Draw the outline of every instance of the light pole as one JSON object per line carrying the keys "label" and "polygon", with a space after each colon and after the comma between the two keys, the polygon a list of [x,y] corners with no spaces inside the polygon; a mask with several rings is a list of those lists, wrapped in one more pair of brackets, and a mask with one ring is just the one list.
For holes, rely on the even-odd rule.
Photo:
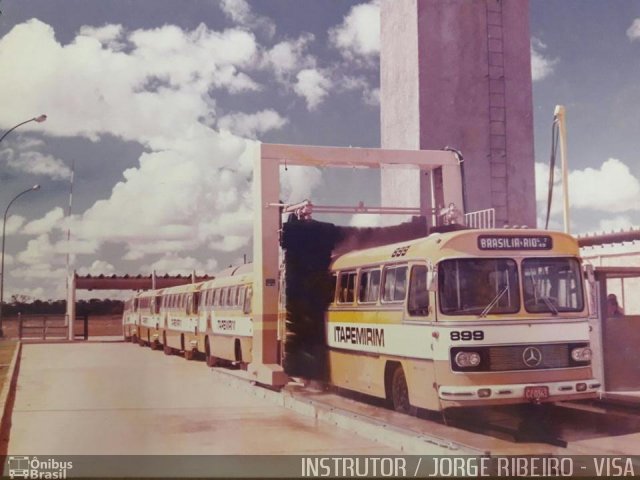
{"label": "light pole", "polygon": [[[21,196],[30,191],[39,189],[40,185],[34,185],[33,187],[20,193],[10,201],[5,211],[4,216],[2,238],[2,253],[0,269],[0,338],[4,337],[2,321],[3,296],[4,274],[4,263],[5,241],[5,233],[7,213],[11,204]],[[0,138],[0,142],[10,133],[14,130],[23,125],[32,122],[43,123],[47,118],[47,114],[42,114],[40,115],[29,119],[19,123],[7,130]]]}
{"label": "light pole", "polygon": [[0,138],[0,142],[11,132],[17,128],[23,125],[33,121],[39,123],[46,121],[48,115],[42,114],[40,116],[29,119],[18,124],[12,127],[3,134]]}
{"label": "light pole", "polygon": [[9,203],[4,213],[3,225],[2,234],[2,254],[0,268],[0,338],[4,337],[2,321],[3,297],[3,292],[5,272],[4,270],[5,250],[5,236],[7,215],[10,207],[18,198],[25,194],[39,189],[41,186],[37,184],[32,187],[28,189],[23,191],[14,197]]}

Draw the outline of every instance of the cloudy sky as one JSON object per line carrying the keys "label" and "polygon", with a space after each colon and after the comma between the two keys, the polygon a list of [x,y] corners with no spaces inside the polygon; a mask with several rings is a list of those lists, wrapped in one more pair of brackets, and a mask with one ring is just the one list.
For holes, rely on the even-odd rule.
{"label": "cloudy sky", "polygon": [[[79,273],[166,273],[213,272],[251,253],[251,162],[247,147],[255,140],[277,143],[379,147],[379,9],[376,2],[337,0],[108,0],[2,0],[0,8],[0,132],[44,112],[50,117],[45,123],[30,123],[9,134],[0,146],[0,205],[3,209],[16,194],[36,183],[43,187],[26,195],[12,205],[7,224],[5,299],[16,293],[45,299],[63,297],[67,251]],[[545,199],[552,112],[558,102],[567,106],[573,231],[578,232],[618,229],[640,224],[640,114],[640,0],[531,0],[531,19],[538,209],[541,218]],[[309,197],[320,204],[378,203],[375,174],[291,169],[283,173],[284,198],[296,201]],[[75,167],[72,216],[66,219],[72,163]],[[552,224],[560,227],[557,202]]]}

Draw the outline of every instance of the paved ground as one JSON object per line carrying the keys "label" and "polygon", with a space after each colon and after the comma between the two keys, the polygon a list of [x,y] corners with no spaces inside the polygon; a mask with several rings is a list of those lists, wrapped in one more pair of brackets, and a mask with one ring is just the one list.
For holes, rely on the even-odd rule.
{"label": "paved ground", "polygon": [[175,454],[400,454],[400,452],[316,421],[237,389],[218,384],[203,362],[188,362],[178,357],[171,357],[126,343],[79,343],[75,344],[24,344],[9,444],[9,455]]}

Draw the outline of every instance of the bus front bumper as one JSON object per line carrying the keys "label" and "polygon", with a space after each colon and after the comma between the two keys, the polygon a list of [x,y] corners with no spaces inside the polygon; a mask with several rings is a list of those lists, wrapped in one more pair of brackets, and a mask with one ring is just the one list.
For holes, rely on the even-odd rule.
{"label": "bus front bumper", "polygon": [[452,386],[441,385],[438,389],[438,395],[441,402],[444,407],[518,403],[529,402],[536,403],[562,401],[573,399],[595,398],[602,384],[595,377],[591,379],[553,382],[546,382],[519,384]]}

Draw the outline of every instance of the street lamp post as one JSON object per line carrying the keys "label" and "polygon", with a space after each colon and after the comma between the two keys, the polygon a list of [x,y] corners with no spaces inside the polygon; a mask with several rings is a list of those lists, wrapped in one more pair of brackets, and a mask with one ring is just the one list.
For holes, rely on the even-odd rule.
{"label": "street lamp post", "polygon": [[5,277],[4,263],[5,257],[5,238],[7,214],[12,204],[20,197],[25,194],[39,189],[40,185],[37,184],[32,187],[23,191],[14,197],[9,203],[5,210],[4,214],[2,234],[2,253],[0,267],[0,338],[4,337],[3,326],[2,322],[3,298],[4,277]]}
{"label": "street lamp post", "polygon": [[[6,221],[8,212],[11,205],[22,195],[40,188],[40,185],[35,185],[29,189],[22,192],[13,198],[9,203],[5,211],[4,215],[2,235],[2,254],[0,268],[0,338],[4,337],[2,321],[3,297],[4,276],[5,239]],[[23,125],[32,122],[43,123],[47,118],[47,114],[42,114],[19,123],[7,130],[0,138],[0,142],[10,133],[14,130]]]}
{"label": "street lamp post", "polygon": [[21,126],[25,124],[29,123],[33,121],[39,123],[46,121],[48,115],[42,114],[37,117],[32,118],[22,122],[12,127],[3,134],[0,138],[0,142],[11,132]]}

